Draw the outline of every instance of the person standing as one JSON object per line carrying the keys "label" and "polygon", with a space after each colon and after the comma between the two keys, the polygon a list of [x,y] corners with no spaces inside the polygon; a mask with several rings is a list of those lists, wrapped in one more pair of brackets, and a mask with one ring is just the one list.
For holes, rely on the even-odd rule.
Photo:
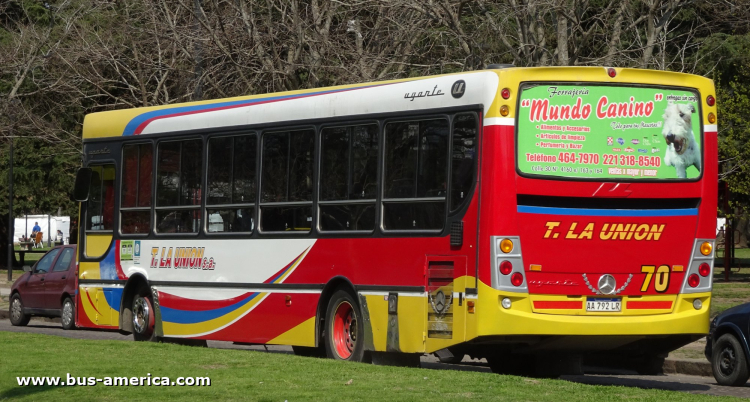
{"label": "person standing", "polygon": [[38,222],[35,222],[35,224],[32,230],[32,237],[36,235],[36,233],[40,232],[41,231],[41,227],[38,224]]}

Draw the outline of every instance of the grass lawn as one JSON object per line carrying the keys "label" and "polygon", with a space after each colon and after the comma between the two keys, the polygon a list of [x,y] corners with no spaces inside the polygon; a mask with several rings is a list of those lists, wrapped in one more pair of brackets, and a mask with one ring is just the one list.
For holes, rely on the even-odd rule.
{"label": "grass lawn", "polygon": [[[474,372],[387,367],[250,351],[197,348],[170,344],[80,340],[24,333],[0,333],[0,344],[14,346],[0,349],[0,400],[125,400],[254,400],[258,401],[339,400],[386,400],[390,401],[437,400],[497,400],[558,402],[562,397],[567,401],[667,401],[731,400],[726,398],[671,391],[638,389],[614,386],[591,386],[559,380],[532,379]],[[145,377],[150,373],[152,377],[210,377],[210,387],[146,386],[31,386],[21,387],[17,385],[16,376],[58,376],[66,378],[69,372],[72,377]]]}

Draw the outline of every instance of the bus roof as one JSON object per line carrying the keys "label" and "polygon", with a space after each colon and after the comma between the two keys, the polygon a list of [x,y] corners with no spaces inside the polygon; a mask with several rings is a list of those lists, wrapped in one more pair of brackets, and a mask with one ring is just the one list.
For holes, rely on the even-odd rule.
{"label": "bus roof", "polygon": [[[224,128],[228,129],[268,123],[326,118],[436,109],[459,106],[474,105],[483,107],[485,119],[514,118],[514,107],[510,107],[510,115],[503,117],[498,112],[501,101],[511,106],[515,105],[517,89],[522,82],[537,81],[562,82],[599,82],[603,83],[660,85],[696,88],[700,93],[714,94],[713,81],[696,75],[651,70],[616,68],[616,76],[611,78],[604,67],[512,67],[495,70],[486,70],[376,82],[264,94],[93,113],[84,117],[83,140],[89,139]],[[508,100],[498,99],[497,93],[502,88],[511,88],[511,96]]]}

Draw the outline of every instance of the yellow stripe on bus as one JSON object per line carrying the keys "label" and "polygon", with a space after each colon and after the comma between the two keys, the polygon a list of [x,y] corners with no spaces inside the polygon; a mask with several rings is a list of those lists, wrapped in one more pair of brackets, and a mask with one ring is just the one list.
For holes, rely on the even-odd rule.
{"label": "yellow stripe on bus", "polygon": [[203,335],[214,332],[226,326],[240,318],[249,312],[263,300],[269,293],[260,293],[242,306],[227,314],[207,321],[196,323],[185,324],[163,321],[164,336],[178,336],[182,337]]}

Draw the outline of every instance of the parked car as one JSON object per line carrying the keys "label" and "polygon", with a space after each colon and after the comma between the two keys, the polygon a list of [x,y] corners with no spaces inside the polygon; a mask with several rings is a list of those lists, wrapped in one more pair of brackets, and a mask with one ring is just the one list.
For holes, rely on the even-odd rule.
{"label": "parked car", "polygon": [[76,245],[56,246],[43,255],[41,259],[15,281],[11,288],[11,295],[9,308],[11,324],[15,326],[26,326],[32,316],[51,317],[61,317],[62,327],[67,330],[75,328],[75,297],[77,286],[76,257]]}
{"label": "parked car", "polygon": [[711,323],[705,349],[705,355],[711,364],[713,374],[717,382],[722,385],[741,386],[745,384],[750,376],[750,370],[748,366],[750,351],[748,344],[750,337],[750,302],[729,309],[717,316]]}

